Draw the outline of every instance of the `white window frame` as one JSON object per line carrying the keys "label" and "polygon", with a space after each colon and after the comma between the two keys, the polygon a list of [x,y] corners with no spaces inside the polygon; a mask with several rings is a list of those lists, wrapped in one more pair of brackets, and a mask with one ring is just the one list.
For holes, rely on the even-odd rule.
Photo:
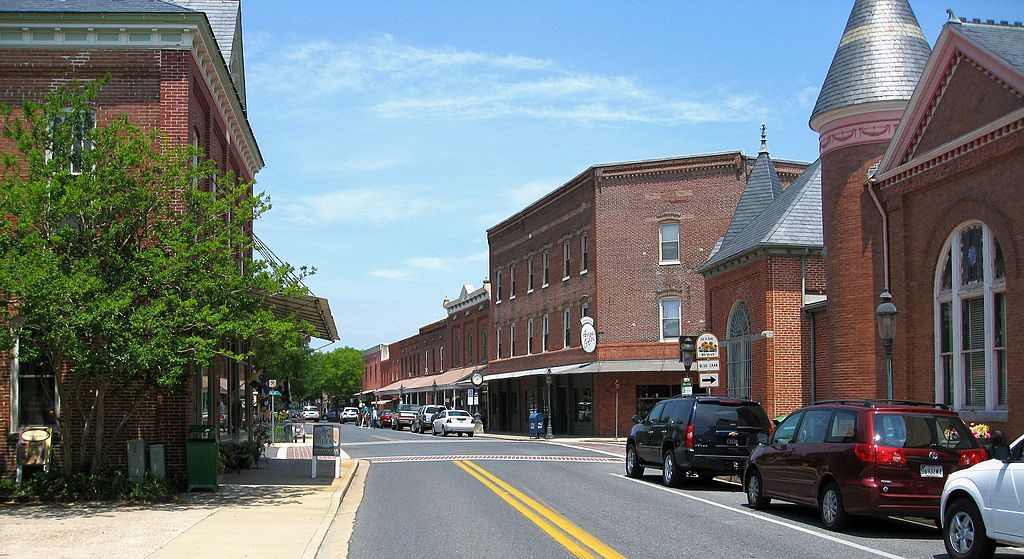
{"label": "white window frame", "polygon": [[[658,304],[659,308],[659,329],[660,339],[662,342],[669,341],[674,341],[678,339],[682,331],[682,311],[681,298],[677,296],[661,297]],[[673,301],[678,305],[679,313],[675,319],[677,321],[679,334],[675,336],[665,336],[665,321],[673,318],[665,316],[665,303]]]}
{"label": "white window frame", "polygon": [[[737,301],[734,305],[727,324],[726,348],[727,352],[727,375],[728,395],[733,397],[750,398],[752,393],[752,376],[751,359],[753,334],[749,311],[743,302]],[[735,321],[741,318],[741,312],[746,324],[736,324]]]}
{"label": "white window frame", "polygon": [[502,272],[500,268],[495,270],[496,298],[496,304],[500,304],[502,301]]}
{"label": "white window frame", "polygon": [[502,341],[501,330],[501,326],[496,326],[496,359],[501,359],[501,353],[502,347],[501,343]]}
{"label": "white window frame", "polygon": [[549,315],[543,315],[542,328],[542,352],[546,352],[549,351]]}
{"label": "white window frame", "polygon": [[543,269],[542,284],[542,288],[546,288],[549,286],[550,272],[550,256],[549,251],[545,250],[543,253],[542,261]]}
{"label": "white window frame", "polygon": [[516,292],[515,264],[511,264],[509,267],[510,271],[509,273],[510,279],[510,293],[508,299],[512,300],[516,298]]}
{"label": "white window frame", "polygon": [[571,265],[571,254],[570,241],[563,242],[563,268],[564,272],[562,280],[564,282],[569,280],[571,273],[570,269]]}
{"label": "white window frame", "polygon": [[533,351],[534,323],[532,318],[528,320],[527,345],[527,355],[532,355]]}
{"label": "white window frame", "polygon": [[428,373],[430,372],[429,368],[430,362],[429,355],[430,357],[430,351],[431,350],[427,349],[424,352],[424,373]]}
{"label": "white window frame", "polygon": [[589,263],[588,238],[588,234],[584,233],[581,236],[581,269],[578,275],[585,275],[588,271]]}
{"label": "white window frame", "polygon": [[514,322],[510,324],[510,352],[509,357],[514,357],[516,354],[516,326]]}
{"label": "white window frame", "polygon": [[528,260],[528,287],[527,292],[528,294],[533,293],[534,289],[534,257],[531,256]]}
{"label": "white window frame", "polygon": [[[1006,419],[1007,405],[999,403],[1001,389],[996,350],[1006,351],[1005,346],[995,347],[995,339],[996,295],[1006,296],[1005,273],[1003,278],[995,279],[996,244],[997,239],[988,225],[978,220],[968,220],[953,228],[944,244],[935,270],[933,288],[934,308],[935,401],[948,404],[968,419],[1000,421]],[[985,329],[984,353],[985,359],[985,407],[965,407],[967,389],[965,379],[962,321],[963,317],[962,305],[965,300],[983,298]],[[982,229],[982,265],[983,281],[978,285],[964,286],[961,281],[961,247],[960,240],[962,232],[976,226]],[[953,402],[946,402],[942,339],[942,304],[951,304],[951,342],[953,389]],[[951,289],[945,290],[942,284],[947,256],[951,261]],[[1009,323],[1011,318],[1004,316],[1004,320]],[[1008,403],[1008,394],[1003,394]]]}
{"label": "white window frame", "polygon": [[580,318],[586,317],[589,316],[589,308],[588,303],[584,302],[582,304],[581,302]]}
{"label": "white window frame", "polygon": [[[9,368],[11,376],[11,388],[10,395],[11,399],[10,414],[10,424],[12,433],[16,432],[23,426],[20,422],[20,415],[21,407],[20,403],[21,381],[20,360],[19,356],[20,352],[20,338],[15,337],[14,344],[9,357]],[[57,381],[54,377],[54,402],[55,422],[61,413],[61,402],[60,393],[57,387]],[[57,427],[56,423],[51,426]]]}
{"label": "white window frame", "polygon": [[569,308],[565,308],[563,312],[563,348],[568,348],[569,346],[571,334],[571,314]]}
{"label": "white window frame", "polygon": [[[663,221],[658,223],[659,231],[659,264],[664,265],[681,264],[680,256],[681,258],[680,223],[677,221]],[[677,257],[674,259],[665,259],[665,247],[675,242]],[[664,227],[669,226],[675,227],[676,237],[674,241],[670,240],[666,241],[664,237]]]}
{"label": "white window frame", "polygon": [[445,371],[444,362],[444,345],[440,346],[440,353],[439,351],[440,359],[440,370],[441,372]]}

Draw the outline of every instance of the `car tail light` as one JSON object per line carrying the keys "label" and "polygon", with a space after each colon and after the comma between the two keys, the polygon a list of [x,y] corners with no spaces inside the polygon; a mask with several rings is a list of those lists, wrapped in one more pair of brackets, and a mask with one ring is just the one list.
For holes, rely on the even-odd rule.
{"label": "car tail light", "polygon": [[873,445],[863,444],[857,444],[855,447],[855,454],[860,461],[870,463],[895,464],[906,464],[906,456],[902,449],[898,448]]}
{"label": "car tail light", "polygon": [[694,444],[694,429],[692,424],[687,426],[685,437],[685,444],[686,448],[693,448]]}
{"label": "car tail light", "polygon": [[470,423],[471,425],[475,425],[475,419],[470,419]]}
{"label": "car tail light", "polygon": [[987,460],[987,454],[985,450],[981,448],[976,448],[974,449],[969,449],[961,451],[961,455],[959,464],[963,466],[971,466]]}
{"label": "car tail light", "polygon": [[451,418],[448,418],[446,421],[446,423],[450,424],[451,422]]}

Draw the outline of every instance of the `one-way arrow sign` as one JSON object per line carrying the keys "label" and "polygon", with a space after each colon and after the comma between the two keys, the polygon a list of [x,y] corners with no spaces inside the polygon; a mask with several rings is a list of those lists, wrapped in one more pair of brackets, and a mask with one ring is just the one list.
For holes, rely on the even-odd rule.
{"label": "one-way arrow sign", "polygon": [[699,375],[699,387],[719,387],[719,375],[716,373],[703,373]]}

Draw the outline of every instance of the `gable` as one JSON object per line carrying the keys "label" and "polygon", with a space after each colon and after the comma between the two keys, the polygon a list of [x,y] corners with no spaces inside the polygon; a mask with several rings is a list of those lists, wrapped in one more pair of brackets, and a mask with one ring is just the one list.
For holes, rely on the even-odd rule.
{"label": "gable", "polygon": [[926,124],[919,134],[920,139],[906,159],[911,159],[917,154],[922,154],[953,140],[969,132],[980,128],[1024,106],[1021,93],[1010,89],[997,81],[970,59],[961,56]]}

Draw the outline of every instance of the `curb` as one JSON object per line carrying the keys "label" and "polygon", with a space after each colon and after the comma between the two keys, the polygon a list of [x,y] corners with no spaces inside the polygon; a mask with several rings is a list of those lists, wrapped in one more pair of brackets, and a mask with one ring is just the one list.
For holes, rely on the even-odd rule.
{"label": "curb", "polygon": [[362,465],[360,460],[352,460],[354,466],[345,474],[332,482],[332,487],[337,486],[332,495],[331,504],[327,509],[316,529],[310,537],[302,555],[302,559],[314,559],[319,551],[328,534],[343,500],[348,491],[357,472]]}

